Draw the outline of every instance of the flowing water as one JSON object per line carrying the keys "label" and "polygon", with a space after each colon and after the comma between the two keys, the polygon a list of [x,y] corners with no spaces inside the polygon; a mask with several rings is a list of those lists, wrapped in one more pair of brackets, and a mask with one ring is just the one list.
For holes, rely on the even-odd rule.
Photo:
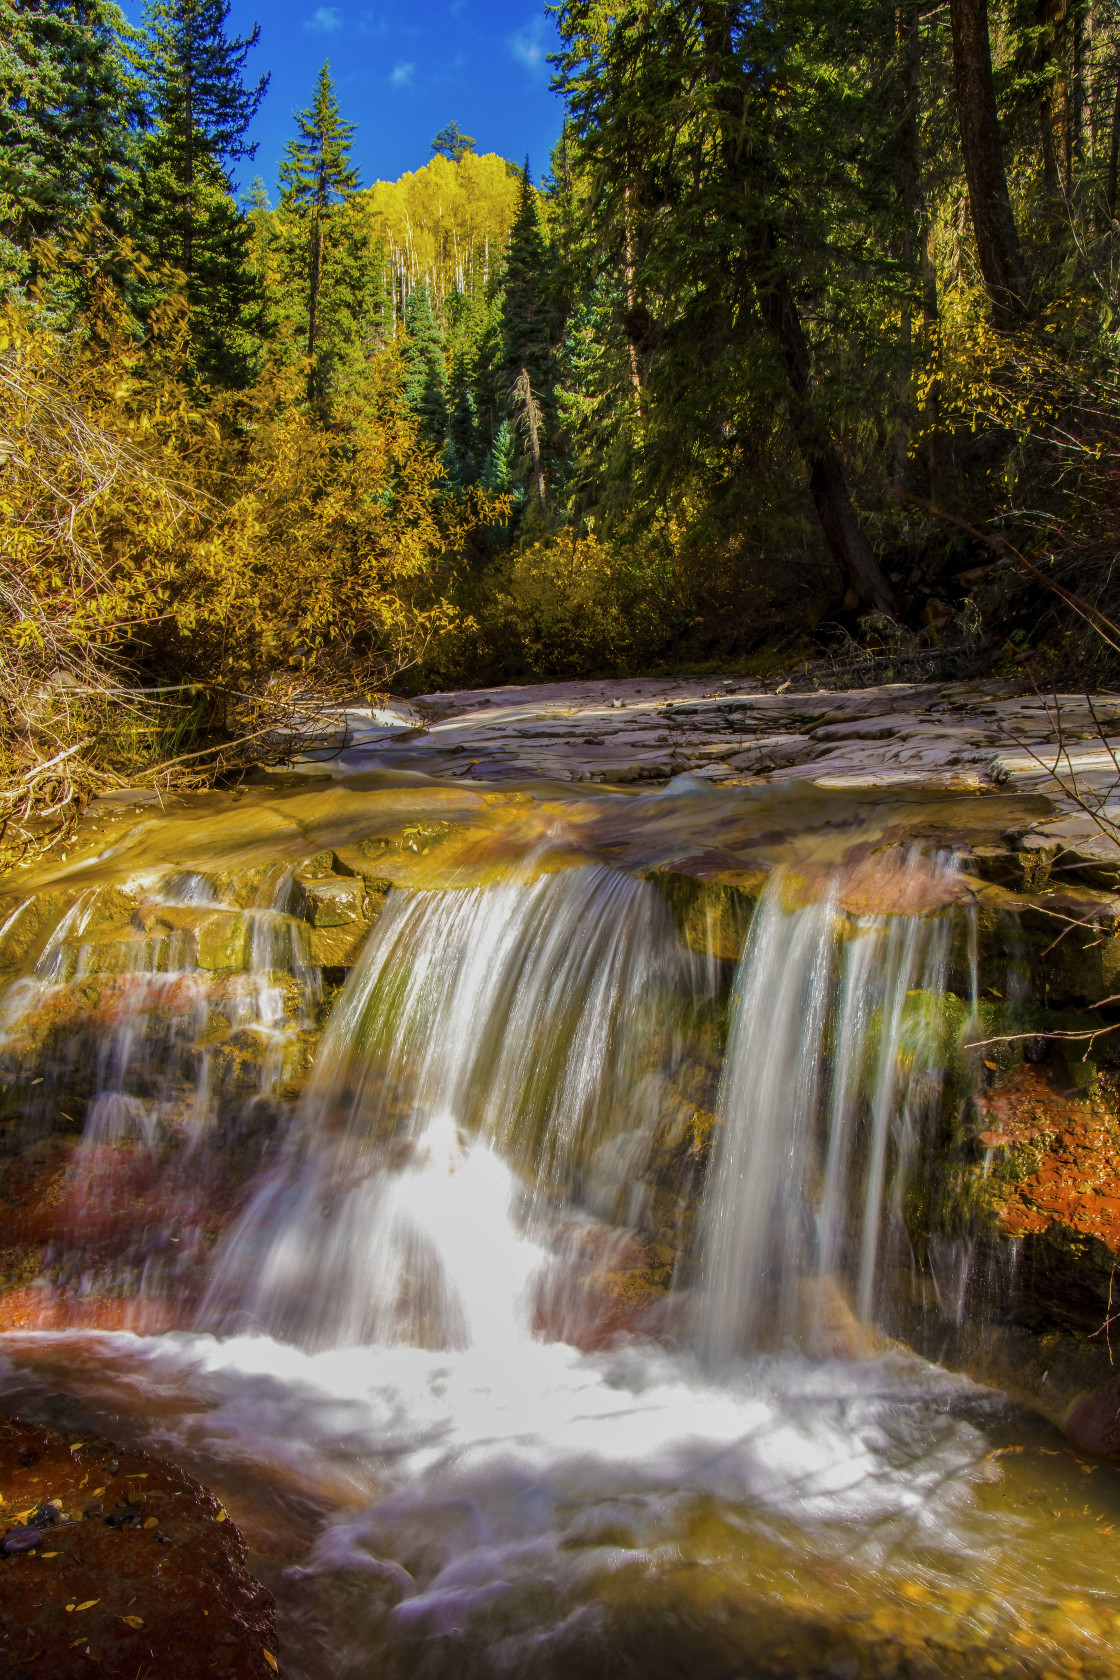
{"label": "flowing water", "polygon": [[681,917],[659,885],[537,832],[530,849],[489,883],[394,889],[337,998],[312,961],[291,856],[246,880],[207,869],[150,873],[128,938],[112,933],[111,885],[76,892],[3,997],[4,1068],[23,1150],[45,1149],[54,1113],[80,1103],[83,1127],[59,1180],[48,1263],[24,1291],[32,1305],[0,1344],[0,1401],[27,1414],[144,1443],[193,1469],[222,1494],[280,1602],[282,1673],[308,1676],[828,1676],[1115,1675],[1118,1478],[1113,1468],[1078,1457],[1048,1425],[889,1341],[900,1294],[921,1267],[907,1215],[960,1091],[962,1041],[976,1005],[975,926],[951,854],[929,847],[890,851],[879,904],[869,903],[862,866],[776,867],[755,906],[740,960],[682,934]]}

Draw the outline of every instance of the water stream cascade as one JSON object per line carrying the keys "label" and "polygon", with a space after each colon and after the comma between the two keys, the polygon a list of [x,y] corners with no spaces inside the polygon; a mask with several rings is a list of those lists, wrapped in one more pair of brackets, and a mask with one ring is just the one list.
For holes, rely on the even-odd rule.
{"label": "water stream cascade", "polygon": [[[998,990],[1001,1022],[1025,1008],[1020,911],[1008,903],[997,939],[967,851],[924,811],[902,819],[829,805],[800,851],[774,841],[775,810],[700,788],[629,801],[625,846],[649,845],[649,859],[624,854],[618,796],[553,804],[520,793],[469,838],[451,821],[395,818],[375,844],[344,824],[330,836],[164,860],[102,846],[96,866],[39,884],[3,909],[0,1038],[7,1229],[0,1241],[0,1406],[89,1425],[177,1459],[220,1492],[280,1605],[282,1675],[321,1677],[626,1677],[1116,1676],[1118,1472],[1079,1453],[1045,1418],[932,1358],[1018,1262],[983,1226],[991,1153],[969,1139]],[[742,821],[768,852],[715,875],[693,838]],[[361,793],[366,832],[391,795]]]}

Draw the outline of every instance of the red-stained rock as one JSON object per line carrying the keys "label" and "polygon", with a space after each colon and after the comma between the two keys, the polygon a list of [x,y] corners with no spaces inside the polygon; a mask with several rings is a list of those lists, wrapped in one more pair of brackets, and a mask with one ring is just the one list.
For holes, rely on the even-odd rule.
{"label": "red-stained rock", "polygon": [[[197,1482],[165,1461],[90,1436],[69,1438],[33,1424],[0,1417],[0,1672],[9,1680],[49,1673],[52,1679],[154,1680],[159,1674],[187,1680],[268,1680],[278,1669],[272,1599],[248,1572],[244,1542],[217,1499]],[[42,1536],[37,1544],[4,1556],[4,1534],[19,1548],[33,1527]]]}
{"label": "red-stained rock", "polygon": [[1120,1375],[1075,1402],[1066,1419],[1065,1431],[1074,1444],[1084,1450],[1104,1456],[1120,1454]]}

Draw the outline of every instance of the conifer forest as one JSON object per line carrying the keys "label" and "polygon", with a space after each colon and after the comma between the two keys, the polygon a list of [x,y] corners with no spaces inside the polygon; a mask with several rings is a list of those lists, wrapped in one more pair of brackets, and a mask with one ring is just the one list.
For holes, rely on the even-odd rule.
{"label": "conifer forest", "polygon": [[1108,0],[572,0],[554,7],[564,131],[549,159],[487,155],[450,119],[400,180],[363,180],[354,161],[355,128],[324,62],[292,124],[276,194],[254,175],[248,128],[269,87],[256,32],[234,33],[226,0],[152,0],[135,29],[109,0],[0,0],[0,511],[4,536],[0,609],[0,849],[7,864],[106,786],[201,786],[284,751],[333,699],[577,675],[799,669],[848,684],[922,675],[1029,676],[1044,687],[1114,683],[1119,642],[1120,14]]}

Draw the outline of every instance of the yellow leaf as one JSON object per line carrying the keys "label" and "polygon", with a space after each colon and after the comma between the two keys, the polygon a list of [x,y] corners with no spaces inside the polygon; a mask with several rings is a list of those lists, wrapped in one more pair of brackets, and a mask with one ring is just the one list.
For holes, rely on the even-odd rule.
{"label": "yellow leaf", "polygon": [[101,1601],[99,1597],[94,1599],[88,1600],[76,1605],[74,1608],[80,1612],[92,1607]]}
{"label": "yellow leaf", "polygon": [[50,1552],[44,1552],[39,1555],[44,1558],[49,1558],[61,1555],[56,1551],[52,1551]]}
{"label": "yellow leaf", "polygon": [[266,1661],[275,1672],[278,1672],[278,1662],[275,1656],[266,1648],[262,1648],[263,1655]]}
{"label": "yellow leaf", "polygon": [[137,1616],[131,1615],[124,1615],[120,1618],[125,1624],[132,1628],[137,1629],[144,1627],[143,1619]]}
{"label": "yellow leaf", "polygon": [[220,1523],[227,1520],[227,1513],[224,1507],[220,1507],[215,1520]]}

